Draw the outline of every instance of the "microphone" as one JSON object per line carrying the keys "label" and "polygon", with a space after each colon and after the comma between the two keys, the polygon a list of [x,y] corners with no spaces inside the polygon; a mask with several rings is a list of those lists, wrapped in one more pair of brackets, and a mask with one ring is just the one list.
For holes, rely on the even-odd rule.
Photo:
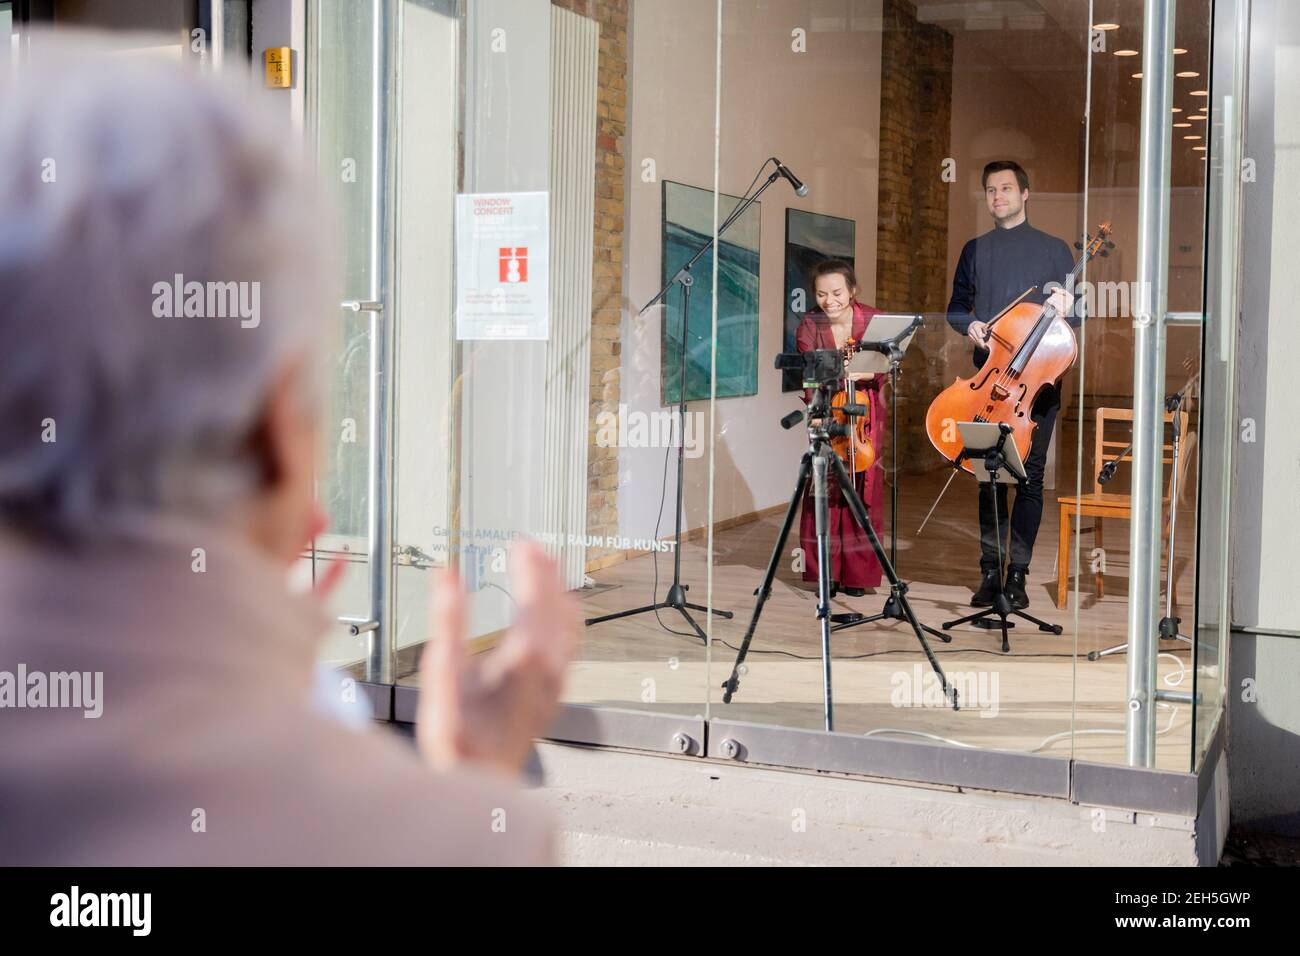
{"label": "microphone", "polygon": [[787,167],[778,159],[773,157],[778,173],[790,183],[798,197],[806,197],[809,191],[807,186]]}
{"label": "microphone", "polygon": [[1120,463],[1133,449],[1133,445],[1131,443],[1126,449],[1113,459],[1103,465],[1098,474],[1097,481],[1098,484],[1104,484],[1113,478],[1117,471]]}

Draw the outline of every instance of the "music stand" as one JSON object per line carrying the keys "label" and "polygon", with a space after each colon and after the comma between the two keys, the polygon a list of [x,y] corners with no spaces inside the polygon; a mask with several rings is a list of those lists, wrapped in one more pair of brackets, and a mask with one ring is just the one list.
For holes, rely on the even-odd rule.
{"label": "music stand", "polygon": [[[944,631],[968,621],[975,626],[987,629],[1001,628],[1003,653],[1009,652],[1008,630],[1016,626],[1007,619],[1013,615],[1037,625],[1041,631],[1060,635],[1064,627],[1050,624],[1013,607],[1005,593],[1003,584],[1005,573],[1000,522],[998,515],[996,484],[1019,484],[1028,478],[1015,441],[1009,441],[1011,430],[1009,424],[989,422],[958,422],[957,426],[964,447],[954,462],[954,467],[960,468],[962,460],[969,460],[976,478],[992,497],[998,560],[998,590],[992,607],[943,624]],[[998,621],[988,620],[996,614]]]}

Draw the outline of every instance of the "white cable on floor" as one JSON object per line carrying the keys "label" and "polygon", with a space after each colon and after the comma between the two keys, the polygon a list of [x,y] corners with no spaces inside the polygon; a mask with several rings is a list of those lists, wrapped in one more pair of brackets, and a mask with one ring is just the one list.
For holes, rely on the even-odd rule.
{"label": "white cable on floor", "polygon": [[1172,659],[1179,665],[1180,669],[1177,674],[1177,681],[1169,679],[1176,675],[1170,674],[1165,675],[1163,679],[1168,686],[1175,687],[1180,686],[1184,679],[1187,669],[1185,664],[1182,659],[1170,652],[1163,651],[1158,653],[1158,657],[1167,657]]}
{"label": "white cable on floor", "polygon": [[[981,746],[923,731],[897,728],[881,728],[864,733],[864,738],[882,734],[893,734],[922,737],[966,749],[987,749],[1015,753],[1035,753],[1046,748],[1058,740],[1069,737],[1091,735],[1124,735],[1126,730],[1092,728],[1066,731],[1045,737],[1036,747],[1026,750],[1016,750],[1004,748],[986,748]],[[1164,675],[1164,681],[1169,686],[1175,687],[1181,685],[1188,669],[1182,659],[1169,652],[1159,652],[1157,657],[1169,657],[1179,664],[1180,669],[1177,673]],[[1178,706],[1164,702],[1159,702],[1156,707],[1169,709],[1173,712],[1169,722],[1165,728],[1157,731],[1157,737],[1169,734],[1178,718]]]}
{"label": "white cable on floor", "polygon": [[[1027,750],[986,747],[922,731],[897,728],[881,728],[864,733],[864,738],[881,734],[892,734],[921,737],[967,749],[983,749],[1014,753],[1036,753],[1060,739],[1076,736],[1095,735],[1124,735],[1126,730],[1092,728],[1062,732],[1045,738],[1035,747]],[[1168,725],[1162,730],[1157,731],[1157,736],[1164,736],[1171,731],[1177,719],[1177,706],[1162,702],[1157,706],[1169,708],[1174,711]]]}

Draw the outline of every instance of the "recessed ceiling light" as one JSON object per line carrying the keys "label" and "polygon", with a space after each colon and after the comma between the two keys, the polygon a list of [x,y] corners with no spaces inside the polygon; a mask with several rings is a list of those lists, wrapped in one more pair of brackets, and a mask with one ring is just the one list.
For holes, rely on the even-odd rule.
{"label": "recessed ceiling light", "polygon": [[1102,31],[1106,31],[1118,29],[1120,25],[1116,23],[1098,23],[1092,25],[1092,29]]}
{"label": "recessed ceiling light", "polygon": [[1174,114],[1183,112],[1182,108],[1174,107],[1173,106],[1172,111]]}
{"label": "recessed ceiling light", "polygon": [[1199,141],[1202,137],[1198,135],[1183,135],[1184,140],[1195,141]]}
{"label": "recessed ceiling light", "polygon": [[1140,51],[1128,49],[1121,50],[1117,50],[1114,55],[1126,57],[1127,56],[1137,56]]}
{"label": "recessed ceiling light", "polygon": [[1199,120],[1203,121],[1207,120],[1207,117],[1203,115],[1193,114],[1187,118],[1194,121]]}
{"label": "recessed ceiling light", "polygon": [[1200,112],[1201,111],[1204,112],[1208,111],[1208,106],[1202,106],[1198,108]]}
{"label": "recessed ceiling light", "polygon": [[1172,51],[1174,55],[1179,55],[1184,54],[1188,52],[1185,48],[1179,48],[1175,47]]}
{"label": "recessed ceiling light", "polygon": [[1143,75],[1140,71],[1136,73],[1132,74],[1132,78],[1138,79],[1142,79]]}
{"label": "recessed ceiling light", "polygon": [[1176,73],[1176,76],[1182,78],[1195,78],[1200,76],[1199,72],[1195,71],[1183,71]]}
{"label": "recessed ceiling light", "polygon": [[1198,151],[1205,151],[1207,147],[1203,146],[1195,146],[1194,145],[1193,150]]}
{"label": "recessed ceiling light", "polygon": [[1200,97],[1204,96],[1208,96],[1208,90],[1196,90],[1190,92],[1190,95]]}
{"label": "recessed ceiling light", "polygon": [[1174,123],[1174,128],[1189,128],[1193,125],[1189,122],[1181,122],[1177,123]]}

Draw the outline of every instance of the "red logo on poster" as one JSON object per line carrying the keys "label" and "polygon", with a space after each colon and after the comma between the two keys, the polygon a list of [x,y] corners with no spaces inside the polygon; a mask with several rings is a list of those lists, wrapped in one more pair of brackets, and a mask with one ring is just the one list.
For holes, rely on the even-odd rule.
{"label": "red logo on poster", "polygon": [[527,282],[527,247],[501,247],[499,251],[499,281],[510,283]]}

